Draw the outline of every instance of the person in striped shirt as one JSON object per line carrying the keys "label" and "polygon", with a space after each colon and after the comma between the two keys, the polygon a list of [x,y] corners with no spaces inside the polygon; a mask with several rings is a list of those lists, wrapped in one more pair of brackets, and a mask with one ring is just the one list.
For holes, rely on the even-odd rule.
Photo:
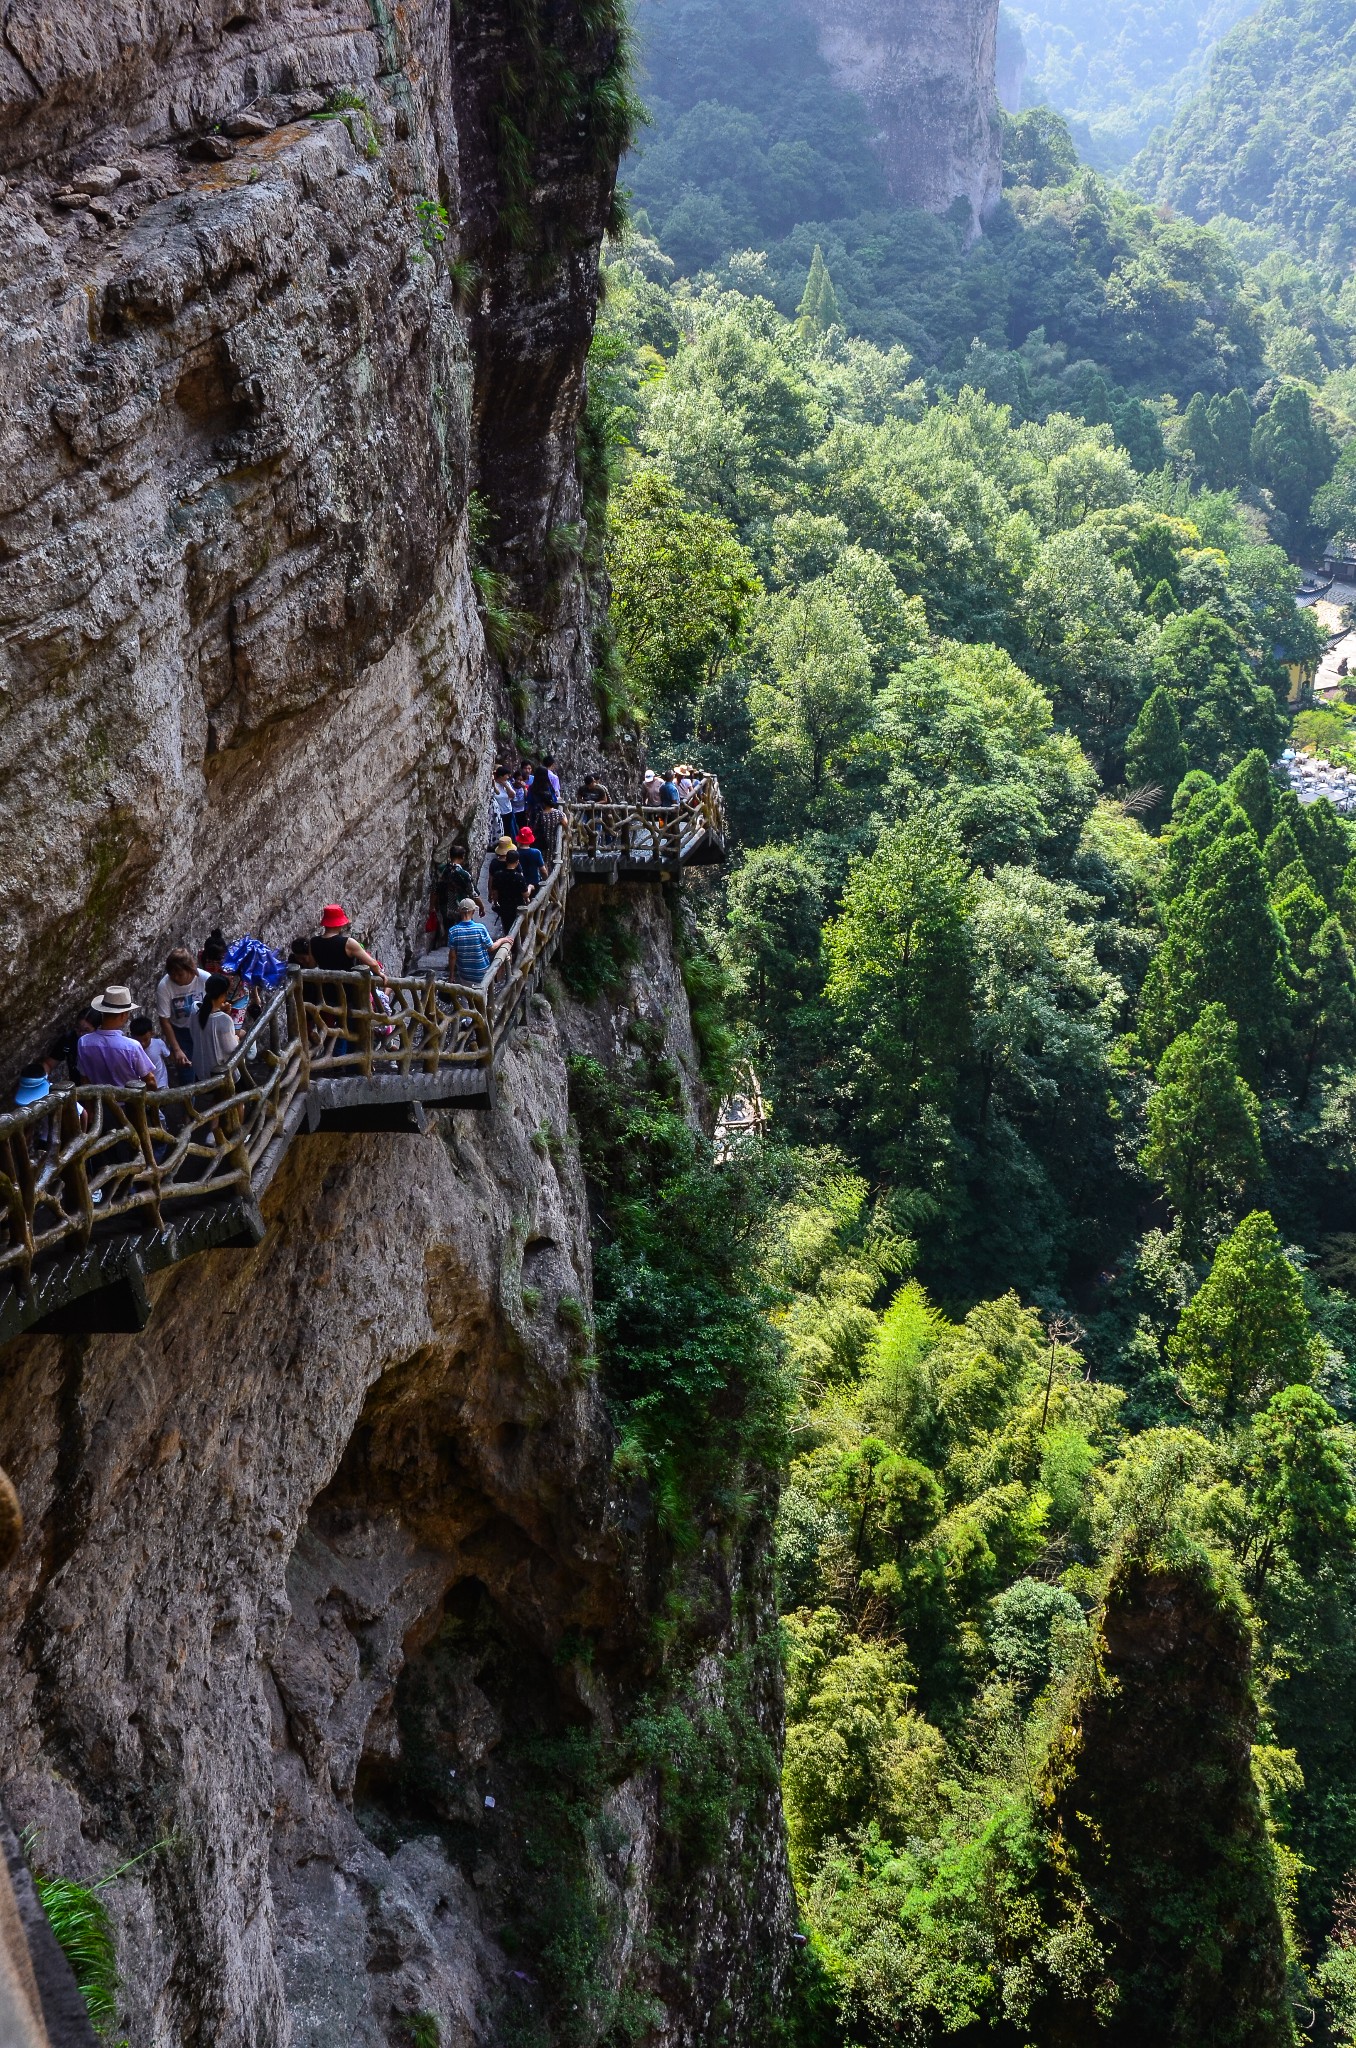
{"label": "person in striped shirt", "polygon": [[450,926],[448,935],[449,963],[455,980],[461,983],[475,985],[482,981],[490,966],[494,953],[513,944],[510,935],[492,941],[487,928],[477,915],[479,905],[470,897],[461,900],[458,906],[458,921]]}

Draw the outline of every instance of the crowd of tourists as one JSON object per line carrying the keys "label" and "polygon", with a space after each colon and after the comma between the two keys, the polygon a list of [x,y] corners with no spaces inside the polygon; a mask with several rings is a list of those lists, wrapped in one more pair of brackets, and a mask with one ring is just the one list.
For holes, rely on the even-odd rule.
{"label": "crowd of tourists", "polygon": [[[492,793],[490,850],[481,888],[471,877],[465,845],[454,846],[435,871],[433,893],[426,930],[435,947],[446,946],[449,972],[458,983],[479,984],[489,970],[496,952],[511,945],[518,917],[544,885],[557,854],[568,819],[553,755],[544,755],[539,762],[496,762]],[[647,769],[642,783],[641,806],[662,810],[699,802],[703,777],[685,763],[664,776]],[[575,802],[582,809],[612,805],[612,793],[596,774],[584,775]]]}
{"label": "crowd of tourists", "polygon": [[[316,932],[295,936],[285,957],[249,935],[231,943],[215,928],[197,950],[181,946],[170,951],[143,1004],[126,984],[109,984],[20,1076],[8,1106],[26,1110],[70,1082],[162,1091],[210,1081],[226,1073],[251,1025],[293,968],[302,971],[304,999],[321,1015],[341,1016],[347,1008],[343,989],[325,977],[364,968],[374,975],[373,1006],[387,1010],[382,963],[358,940],[342,904],[325,905]],[[433,867],[425,936],[447,949],[449,975],[471,986],[482,982],[497,952],[512,947],[521,914],[545,884],[567,821],[554,757],[545,754],[537,763],[497,764],[493,784],[490,846],[481,877],[472,877],[465,843],[455,844]],[[665,777],[646,771],[641,802],[662,807],[692,802],[699,794],[701,778],[684,766]],[[588,774],[577,787],[580,806],[610,805],[611,793],[596,775]]]}

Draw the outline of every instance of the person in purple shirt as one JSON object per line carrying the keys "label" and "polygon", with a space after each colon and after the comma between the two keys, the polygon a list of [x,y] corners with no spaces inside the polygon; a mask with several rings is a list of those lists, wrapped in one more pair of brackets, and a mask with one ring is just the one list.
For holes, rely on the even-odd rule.
{"label": "person in purple shirt", "polygon": [[143,1085],[154,1089],[158,1084],[155,1066],[145,1049],[126,1032],[134,1008],[129,988],[112,984],[89,1006],[97,1027],[79,1038],[77,1056],[81,1078],[90,1084],[123,1087]]}

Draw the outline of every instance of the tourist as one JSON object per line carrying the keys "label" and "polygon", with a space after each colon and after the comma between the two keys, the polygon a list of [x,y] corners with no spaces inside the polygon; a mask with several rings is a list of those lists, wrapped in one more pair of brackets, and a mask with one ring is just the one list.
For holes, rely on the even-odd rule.
{"label": "tourist", "polygon": [[175,1084],[170,1072],[170,1057],[168,1048],[163,1038],[156,1035],[154,1023],[151,1017],[143,1013],[134,1016],[128,1030],[128,1035],[141,1045],[151,1059],[156,1071],[156,1086],[160,1089],[168,1089]]}
{"label": "tourist", "polygon": [[503,866],[496,883],[496,902],[501,925],[505,933],[509,932],[526,903],[531,900],[534,890],[522,868],[517,848],[511,848],[503,857]]}
{"label": "tourist", "polygon": [[534,772],[528,794],[527,822],[540,837],[540,822],[555,810],[559,801],[559,788],[558,781],[544,763]]}
{"label": "tourist", "polygon": [[592,805],[601,804],[609,804],[612,800],[609,790],[593,772],[586,774],[580,786],[578,799],[580,803]]}
{"label": "tourist", "polygon": [[663,800],[661,794],[662,787],[659,776],[651,769],[647,769],[644,774],[641,795],[642,805],[648,807],[659,807]]}
{"label": "tourist", "polygon": [[501,764],[495,768],[492,792],[492,839],[512,832],[515,796],[508,770]]}
{"label": "tourist", "polygon": [[[328,904],[322,910],[321,931],[310,939],[310,948],[315,967],[330,974],[367,968],[385,979],[381,963],[363,947],[352,934],[350,921],[342,905]],[[325,981],[319,985],[312,1000],[318,1000],[328,1013],[323,1020],[326,1028],[343,1030],[349,1023],[351,1002],[358,1005],[358,991],[339,981]],[[346,1035],[336,1039],[332,1049],[337,1056],[345,1056],[351,1049],[350,1038]]]}
{"label": "tourist", "polygon": [[240,1042],[230,1010],[231,980],[221,973],[208,976],[207,985],[194,1013],[193,1024],[194,1067],[197,1080],[204,1082],[224,1073]]}
{"label": "tourist", "polygon": [[92,1085],[128,1088],[141,1085],[158,1087],[156,1068],[148,1053],[127,1031],[134,1005],[127,985],[110,985],[89,1005],[96,1027],[79,1038],[77,1057],[81,1078]]}
{"label": "tourist", "polygon": [[310,939],[310,948],[315,965],[325,971],[348,971],[367,968],[385,980],[384,971],[379,961],[353,936],[350,921],[342,906],[330,903],[322,910],[321,931]]}
{"label": "tourist", "polygon": [[195,965],[191,955],[185,948],[175,948],[167,955],[164,972],[157,985],[155,995],[155,1013],[170,1060],[176,1068],[184,1069],[184,1079],[192,1065],[191,1017],[205,989],[207,973]]}
{"label": "tourist", "polygon": [[436,935],[444,940],[451,923],[455,906],[462,898],[471,897],[479,903],[478,893],[466,863],[467,849],[460,844],[450,847],[446,861],[435,863],[432,890],[432,908],[436,923]]}
{"label": "tourist", "polygon": [[219,972],[228,950],[228,944],[219,926],[209,934],[198,954],[198,965],[207,974]]}
{"label": "tourist", "polygon": [[287,955],[289,965],[304,969],[313,969],[316,965],[310,935],[298,935],[293,938]]}
{"label": "tourist", "polygon": [[511,945],[508,935],[492,941],[488,929],[478,918],[478,903],[468,896],[458,906],[458,919],[449,929],[449,964],[458,983],[475,986],[482,982],[489,969],[494,953]]}
{"label": "tourist", "polygon": [[[496,844],[492,852],[487,873],[487,891],[491,906],[504,922],[499,904],[499,883],[504,872],[505,856],[514,849],[514,841],[505,835]],[[473,896],[473,892],[467,891],[466,896]]]}
{"label": "tourist", "polygon": [[561,786],[558,774],[555,767],[555,755],[547,754],[542,757],[541,766],[547,777],[551,786],[555,801],[555,807],[559,806],[561,799]]}
{"label": "tourist", "polygon": [[663,807],[677,807],[682,801],[681,793],[675,781],[671,775],[668,779],[661,779],[659,783],[659,796],[658,800]]}
{"label": "tourist", "polygon": [[522,873],[535,891],[544,883],[546,876],[546,863],[535,843],[535,836],[530,827],[524,826],[517,836],[519,863]]}
{"label": "tourist", "polygon": [[[50,1106],[44,1112],[23,1128],[23,1137],[31,1160],[54,1140],[59,1122],[51,1103],[51,1081],[44,1061],[36,1058],[31,1067],[25,1067],[14,1085],[14,1109],[29,1110],[41,1101]],[[80,1112],[80,1122],[86,1122],[85,1112]]]}
{"label": "tourist", "polygon": [[512,828],[515,838],[526,822],[529,790],[531,781],[531,768],[529,763],[522,762],[511,778],[511,786],[513,794],[513,813]]}
{"label": "tourist", "polygon": [[13,1108],[21,1111],[50,1098],[51,1086],[45,1063],[38,1060],[23,1069],[16,1084],[13,1097]]}

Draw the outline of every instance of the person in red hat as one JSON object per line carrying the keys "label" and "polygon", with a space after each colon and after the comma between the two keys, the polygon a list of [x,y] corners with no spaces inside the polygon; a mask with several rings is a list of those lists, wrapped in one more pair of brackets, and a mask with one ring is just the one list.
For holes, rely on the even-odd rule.
{"label": "person in red hat", "polygon": [[384,977],[381,963],[365,949],[352,934],[350,921],[343,907],[336,903],[324,906],[321,921],[321,931],[311,939],[311,951],[317,966],[335,971],[349,971],[365,967]]}
{"label": "person in red hat", "polygon": [[525,826],[517,833],[517,844],[519,851],[519,865],[524,878],[534,890],[541,886],[546,876],[546,863],[535,842],[535,835],[531,827]]}
{"label": "person in red hat", "polygon": [[[310,951],[318,969],[341,972],[367,968],[386,980],[381,964],[352,934],[350,920],[342,906],[330,903],[322,910],[321,929],[310,941]],[[347,1023],[350,1000],[355,994],[353,985],[323,981],[317,984],[303,984],[309,1000],[314,1001],[317,994],[323,1007],[321,1021],[328,1030]],[[338,1054],[345,1054],[353,1048],[347,1035],[335,1039],[331,1049]]]}

